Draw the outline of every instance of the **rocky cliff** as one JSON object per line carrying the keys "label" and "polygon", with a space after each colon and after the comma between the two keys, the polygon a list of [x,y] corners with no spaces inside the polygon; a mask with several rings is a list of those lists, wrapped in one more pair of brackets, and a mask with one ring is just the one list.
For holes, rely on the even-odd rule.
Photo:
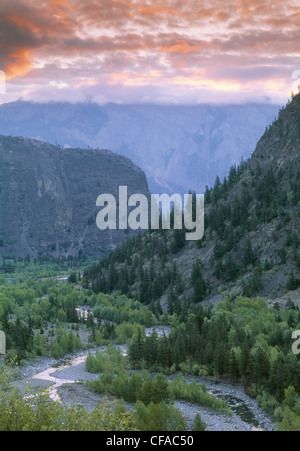
{"label": "rocky cliff", "polygon": [[59,257],[79,256],[87,252],[100,256],[120,243],[132,233],[115,230],[100,231],[96,225],[96,216],[99,209],[96,205],[97,196],[104,193],[113,194],[118,200],[118,190],[120,185],[128,185],[128,194],[139,193],[149,195],[147,180],[143,172],[128,159],[106,150],[65,149],[33,140],[0,136],[0,257],[44,257],[50,256]]}

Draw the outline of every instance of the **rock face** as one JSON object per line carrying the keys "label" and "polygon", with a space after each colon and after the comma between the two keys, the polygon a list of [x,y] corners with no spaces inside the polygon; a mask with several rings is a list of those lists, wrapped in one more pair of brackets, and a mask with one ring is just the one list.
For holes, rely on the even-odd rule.
{"label": "rock face", "polygon": [[37,141],[20,138],[0,137],[0,257],[45,257],[49,256],[60,257],[79,256],[87,251],[91,254],[99,256],[118,245],[133,232],[129,231],[109,230],[100,231],[96,224],[96,216],[101,209],[95,205],[99,194],[108,193],[114,195],[117,201],[119,186],[123,185],[128,186],[128,195],[135,193],[150,195],[145,174],[128,159],[105,150],[64,149]]}
{"label": "rock face", "polygon": [[203,194],[206,185],[213,186],[217,174],[222,179],[228,172],[231,165],[239,163],[243,156],[246,160],[253,152],[257,142],[266,128],[278,113],[279,106],[262,104],[230,105],[217,106],[209,105],[187,106],[137,105],[123,105],[109,104],[102,106],[94,104],[77,104],[59,103],[39,104],[20,101],[0,106],[0,134],[32,138],[64,146],[79,147],[106,148],[128,157],[145,172],[152,192],[188,193],[189,188]]}

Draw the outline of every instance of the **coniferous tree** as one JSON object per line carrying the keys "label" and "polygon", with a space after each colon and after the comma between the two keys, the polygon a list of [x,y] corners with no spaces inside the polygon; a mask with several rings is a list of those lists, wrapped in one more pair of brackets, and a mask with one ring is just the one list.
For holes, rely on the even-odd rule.
{"label": "coniferous tree", "polygon": [[72,284],[76,284],[77,282],[77,276],[75,272],[72,272],[69,277],[68,282],[68,283]]}
{"label": "coniferous tree", "polygon": [[246,269],[248,265],[254,265],[256,260],[256,256],[252,248],[252,246],[250,238],[248,237],[245,243],[244,247],[243,260],[243,264]]}
{"label": "coniferous tree", "polygon": [[197,413],[193,421],[192,428],[191,430],[194,431],[205,431],[206,429],[206,424],[201,418],[200,414],[198,413]]}
{"label": "coniferous tree", "polygon": [[178,315],[180,314],[181,308],[180,301],[176,292],[173,286],[172,285],[169,289],[168,294],[168,310],[169,314],[173,315],[174,313]]}
{"label": "coniferous tree", "polygon": [[229,365],[228,372],[229,370],[230,379],[234,382],[238,382],[239,378],[239,367],[237,359],[234,351],[232,350],[230,354],[229,361]]}
{"label": "coniferous tree", "polygon": [[300,280],[295,278],[294,273],[294,271],[293,270],[290,274],[289,278],[287,282],[287,289],[291,291],[297,290],[300,286]]}

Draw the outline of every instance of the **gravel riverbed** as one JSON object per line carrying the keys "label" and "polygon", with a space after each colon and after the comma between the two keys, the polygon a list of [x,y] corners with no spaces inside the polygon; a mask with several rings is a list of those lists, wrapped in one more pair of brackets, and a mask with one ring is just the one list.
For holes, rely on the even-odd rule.
{"label": "gravel riverbed", "polygon": [[[52,391],[58,400],[67,405],[80,404],[91,411],[102,401],[104,397],[89,390],[83,382],[91,381],[97,379],[99,375],[88,373],[85,369],[85,361],[88,351],[84,351],[72,356],[68,356],[63,360],[58,361],[53,358],[42,358],[28,363],[20,368],[14,384],[24,391],[24,383],[28,384],[34,391],[52,386]],[[272,421],[259,406],[256,400],[249,397],[241,386],[224,383],[214,382],[186,375],[187,382],[195,378],[197,382],[205,382],[209,392],[217,397],[224,397],[228,403],[232,416],[206,408],[193,403],[180,400],[175,400],[175,406],[180,409],[190,429],[194,416],[198,413],[207,425],[207,431],[251,431],[260,430],[271,431],[276,428]],[[170,380],[176,376],[169,376]]]}

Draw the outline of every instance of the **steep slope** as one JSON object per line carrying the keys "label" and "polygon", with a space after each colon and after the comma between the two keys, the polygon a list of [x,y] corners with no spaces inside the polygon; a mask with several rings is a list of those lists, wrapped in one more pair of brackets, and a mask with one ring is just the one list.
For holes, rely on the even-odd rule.
{"label": "steep slope", "polygon": [[118,200],[118,190],[120,185],[128,185],[128,194],[139,193],[150,195],[146,178],[143,172],[128,159],[106,150],[63,149],[37,141],[20,138],[12,138],[0,136],[0,256],[5,257],[35,257],[44,258],[48,256],[61,257],[77,257],[87,252],[99,256],[121,243],[124,238],[131,235],[120,231],[100,231],[96,225],[96,216],[100,209],[96,207],[96,201],[99,195],[105,193],[113,194]]}
{"label": "steep slope", "polygon": [[206,211],[205,236],[200,242],[192,244],[184,241],[181,232],[150,232],[137,239],[129,241],[126,245],[112,253],[110,257],[86,273],[86,283],[92,282],[95,290],[109,290],[116,288],[133,295],[147,303],[153,302],[159,308],[158,299],[163,307],[180,310],[180,301],[198,301],[218,302],[221,291],[228,290],[232,299],[238,294],[249,296],[262,295],[269,299],[275,299],[300,286],[300,138],[300,94],[280,112],[278,119],[268,128],[258,144],[251,158],[245,163],[238,167],[233,166],[222,184],[217,177],[214,187],[205,192]]}
{"label": "steep slope", "polygon": [[253,151],[258,140],[268,124],[272,122],[279,110],[279,106],[259,104],[215,106],[209,105],[187,106],[135,105],[123,105],[109,104],[102,106],[94,104],[73,104],[61,103],[37,104],[20,101],[0,106],[0,134],[32,138],[64,146],[79,147],[106,148],[128,157],[145,171],[152,192],[174,192],[187,193],[190,188],[199,193],[203,193],[206,185],[211,186],[217,173],[221,177],[226,175],[231,165],[240,162],[242,158],[247,159]]}

